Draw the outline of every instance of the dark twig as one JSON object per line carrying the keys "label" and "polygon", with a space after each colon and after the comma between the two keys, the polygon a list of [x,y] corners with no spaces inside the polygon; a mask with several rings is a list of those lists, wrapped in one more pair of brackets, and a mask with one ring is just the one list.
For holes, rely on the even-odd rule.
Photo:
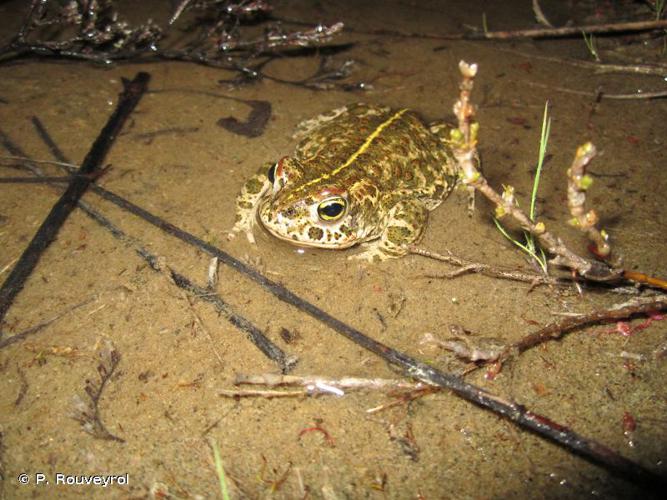
{"label": "dark twig", "polygon": [[[596,99],[632,100],[641,100],[667,98],[667,91],[643,92],[639,92],[623,94],[611,94],[600,91],[593,92],[571,89],[564,87],[545,84],[528,80],[524,80],[522,83],[529,86],[548,89],[559,92],[590,97]],[[667,75],[667,68],[662,71]]]}
{"label": "dark twig", "polygon": [[168,272],[176,285],[185,290],[191,293],[198,298],[204,300],[213,304],[218,312],[234,326],[246,334],[249,340],[263,352],[267,357],[275,362],[280,366],[282,373],[288,373],[296,364],[297,358],[289,356],[276,345],[267,338],[257,327],[244,317],[235,312],[221,297],[210,290],[199,286],[194,283],[187,277],[169,268]]}
{"label": "dark twig", "polygon": [[545,342],[560,339],[567,333],[588,326],[608,321],[617,321],[640,315],[644,315],[667,310],[667,295],[661,295],[657,297],[641,300],[634,300],[622,305],[577,316],[567,318],[560,322],[554,323],[524,337],[507,348],[499,357],[501,361],[508,358],[512,352],[522,352]]}
{"label": "dark twig", "polygon": [[[270,359],[279,365],[283,373],[288,373],[295,365],[298,359],[288,355],[266,337],[262,331],[248,320],[237,312],[218,295],[210,290],[198,286],[185,276],[170,269],[165,270],[176,285],[204,300],[213,303],[217,310],[232,324],[247,335],[248,339],[254,344]],[[79,199],[79,206],[88,216],[110,232],[115,237],[131,248],[148,263],[153,270],[159,271],[163,270],[158,258],[150,252],[137,240],[127,235],[119,228],[103,215],[86,203]],[[41,138],[58,161],[58,165],[68,171],[70,163],[68,159],[55,143],[39,118],[32,116],[32,122]],[[70,309],[48,321],[0,341],[0,349],[21,340],[58,319],[71,310]],[[7,137],[1,130],[0,136],[5,146],[15,155],[25,158],[25,153]],[[90,302],[89,300],[74,307],[77,308]],[[42,172],[35,172],[37,176]]]}
{"label": "dark twig", "polygon": [[150,76],[143,72],[137,74],[133,81],[125,84],[125,88],[119,99],[117,107],[91,148],[77,173],[77,177],[71,181],[68,187],[42,224],[26,249],[0,289],[0,325],[15,297],[23,287],[25,282],[37,264],[41,255],[54,239],[67,218],[93,180],[87,174],[93,174],[98,171],[103,160],[127,118],[132,112],[146,88]]}
{"label": "dark twig", "polygon": [[93,296],[79,303],[69,307],[49,319],[6,338],[0,339],[0,350],[15,343],[23,340],[27,337],[43,329],[70,313],[90,303],[97,297]]}
{"label": "dark twig", "polygon": [[524,38],[530,38],[534,39],[543,38],[558,38],[575,36],[580,37],[582,33],[591,34],[611,34],[635,32],[649,31],[663,29],[667,28],[667,20],[654,20],[650,21],[644,21],[598,24],[590,25],[570,26],[555,28],[542,28],[521,30],[505,31],[488,31],[463,35],[459,38],[469,39],[490,40],[508,40]]}
{"label": "dark twig", "polygon": [[529,283],[534,286],[545,284],[550,285],[562,285],[568,283],[569,281],[559,278],[539,274],[529,273],[517,270],[504,269],[486,264],[468,261],[454,255],[450,252],[446,250],[446,255],[428,250],[414,245],[411,245],[408,249],[410,253],[418,255],[447,263],[458,267],[459,269],[447,275],[428,275],[425,277],[434,278],[446,278],[451,279],[469,273],[478,273],[489,277]]}
{"label": "dark twig", "polygon": [[70,176],[64,177],[0,177],[0,184],[38,184],[61,183],[67,183],[71,182],[74,178],[74,176]]}
{"label": "dark twig", "polygon": [[98,357],[99,363],[97,367],[97,371],[99,375],[99,383],[88,379],[86,381],[84,390],[87,396],[87,400],[78,395],[74,397],[70,416],[79,422],[85,432],[98,439],[109,440],[120,442],[125,442],[125,440],[109,432],[101,420],[99,409],[99,402],[106,385],[114,373],[120,360],[120,355],[111,342],[107,340],[98,352]]}
{"label": "dark twig", "polygon": [[516,356],[530,349],[550,341],[560,340],[566,335],[590,326],[605,322],[626,320],[633,317],[656,313],[667,310],[667,295],[663,295],[642,299],[635,299],[623,304],[613,306],[609,308],[566,318],[561,321],[553,323],[523,337],[517,341],[508,345],[495,357],[480,363],[469,363],[464,370],[465,375],[490,364],[499,364],[494,370],[498,370],[502,364]]}
{"label": "dark twig", "polygon": [[477,31],[465,33],[446,33],[442,34],[432,33],[411,33],[392,30],[377,30],[363,31],[348,27],[347,31],[358,33],[392,36],[408,38],[417,38],[441,40],[505,40],[555,38],[581,37],[582,32],[589,34],[612,34],[651,31],[667,28],[667,20],[653,20],[651,21],[644,21],[598,24],[560,27],[554,28],[540,28],[520,30],[500,31]]}

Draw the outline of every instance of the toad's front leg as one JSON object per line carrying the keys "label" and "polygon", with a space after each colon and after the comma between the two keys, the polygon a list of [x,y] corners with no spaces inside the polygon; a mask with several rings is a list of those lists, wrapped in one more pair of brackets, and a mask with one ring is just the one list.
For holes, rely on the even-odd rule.
{"label": "toad's front leg", "polygon": [[363,252],[350,256],[351,259],[365,259],[370,261],[379,260],[385,260],[402,256],[407,254],[409,246],[418,242],[421,238],[426,225],[429,211],[422,201],[416,199],[399,201],[389,212],[385,227],[379,239],[371,241],[365,244],[365,248]]}
{"label": "toad's front leg", "polygon": [[231,239],[235,237],[237,232],[245,232],[249,242],[255,243],[253,232],[253,228],[256,222],[257,212],[261,199],[271,187],[267,173],[272,164],[268,164],[263,167],[245,183],[236,201],[236,221],[234,226],[228,234],[228,238]]}

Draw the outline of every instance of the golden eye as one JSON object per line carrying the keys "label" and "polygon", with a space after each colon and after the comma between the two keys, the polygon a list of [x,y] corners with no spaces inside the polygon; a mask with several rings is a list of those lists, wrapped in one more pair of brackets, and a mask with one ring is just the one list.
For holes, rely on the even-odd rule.
{"label": "golden eye", "polygon": [[320,203],[317,210],[321,219],[325,221],[333,221],[338,219],[344,215],[347,204],[346,199],[339,197],[333,197],[335,198],[330,198]]}

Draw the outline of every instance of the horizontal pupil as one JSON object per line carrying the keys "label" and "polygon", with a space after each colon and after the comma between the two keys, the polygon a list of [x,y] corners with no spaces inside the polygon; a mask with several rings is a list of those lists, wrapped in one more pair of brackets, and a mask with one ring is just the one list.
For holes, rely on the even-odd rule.
{"label": "horizontal pupil", "polygon": [[343,204],[339,202],[333,202],[328,204],[320,206],[319,210],[321,214],[325,215],[329,217],[334,217],[340,214],[344,208]]}

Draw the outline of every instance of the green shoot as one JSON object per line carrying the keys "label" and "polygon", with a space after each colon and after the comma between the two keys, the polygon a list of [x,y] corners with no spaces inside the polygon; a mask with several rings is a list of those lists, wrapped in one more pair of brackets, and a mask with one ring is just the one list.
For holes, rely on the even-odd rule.
{"label": "green shoot", "polygon": [[[551,119],[548,112],[548,100],[545,104],[540,140],[537,166],[531,196],[529,218],[535,223],[537,195],[548,144],[548,140],[550,133]],[[494,221],[499,231],[510,241],[516,245],[533,258],[539,265],[546,275],[547,269],[547,261],[543,249],[537,246],[533,235],[524,231],[525,244],[510,236],[496,217]]]}
{"label": "green shoot", "polygon": [[601,62],[596,46],[595,40],[593,34],[588,34],[582,30],[582,33],[586,46],[590,53],[592,55],[596,62]]}
{"label": "green shoot", "polygon": [[220,488],[221,493],[223,500],[230,500],[230,496],[228,491],[224,469],[217,442],[211,439],[211,445],[213,449],[216,472],[219,480]]}
{"label": "green shoot", "polygon": [[484,11],[482,14],[482,22],[483,30],[484,34],[487,34],[489,30],[488,31],[488,27],[486,15]]}
{"label": "green shoot", "polygon": [[526,253],[532,257],[540,266],[545,273],[547,272],[546,263],[546,257],[542,249],[539,247],[540,255],[536,254],[534,247],[534,243],[532,240],[532,235],[530,235],[531,239],[532,245],[528,243],[524,244],[519,241],[511,236],[504,228],[498,219],[494,218],[494,222],[496,226],[503,236],[520,248]]}
{"label": "green shoot", "polygon": [[656,16],[656,20],[660,20],[662,18],[665,8],[665,0],[654,0],[653,5],[653,7],[655,11]]}
{"label": "green shoot", "polygon": [[538,188],[547,148],[549,135],[550,135],[551,119],[549,116],[548,109],[549,102],[545,102],[541,132],[537,167],[532,191],[529,217],[533,222],[535,219],[535,211]]}

